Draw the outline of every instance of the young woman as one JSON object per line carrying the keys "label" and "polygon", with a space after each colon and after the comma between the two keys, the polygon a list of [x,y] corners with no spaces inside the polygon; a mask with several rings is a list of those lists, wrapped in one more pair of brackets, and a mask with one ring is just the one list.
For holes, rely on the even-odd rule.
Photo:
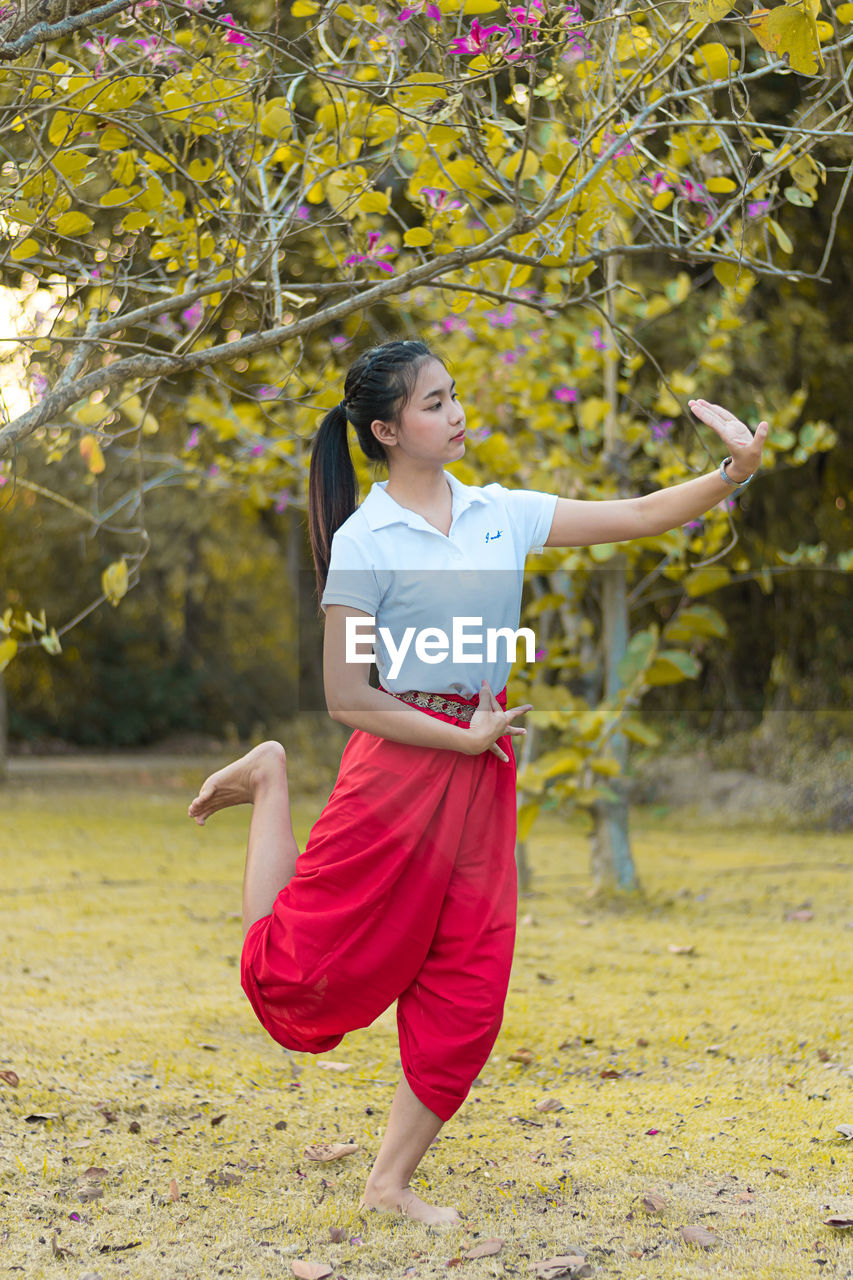
{"label": "young woman", "polygon": [[[329,715],[352,728],[332,794],[300,854],[292,831],[284,748],[266,742],[206,780],[188,812],[200,824],[223,806],[253,804],[243,890],[242,983],[257,1015],[274,1039],[292,1050],[320,1053],[334,1048],[348,1030],[368,1025],[396,1000],[403,1073],[363,1199],[364,1207],[401,1213],[430,1224],[458,1222],[457,1210],[428,1205],[412,1191],[409,1181],[434,1137],[462,1104],[499,1033],[516,929],[514,737],[526,731],[515,722],[531,705],[507,708],[505,686],[513,656],[507,644],[478,650],[471,626],[518,628],[524,558],[533,547],[589,545],[658,534],[695,518],[747,483],[760,463],[767,422],[754,433],[720,406],[691,400],[692,411],[720,435],[731,455],[712,473],[641,497],[589,502],[493,484],[466,487],[444,468],[465,455],[465,413],[444,363],[419,341],[394,341],[369,350],[357,359],[346,376],[344,399],[324,417],[313,446],[309,479],[309,527],[325,624],[324,681]],[[388,480],[375,483],[360,508],[347,436],[349,422],[367,459],[387,464]],[[380,688],[371,687],[363,639],[374,626]],[[464,643],[451,651],[447,641],[461,620]]]}

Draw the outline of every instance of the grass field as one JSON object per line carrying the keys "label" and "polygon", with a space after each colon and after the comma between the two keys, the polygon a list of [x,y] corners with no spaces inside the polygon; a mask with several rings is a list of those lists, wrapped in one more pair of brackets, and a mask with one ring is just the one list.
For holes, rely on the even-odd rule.
{"label": "grass field", "polygon": [[[586,840],[578,828],[549,814],[533,830],[534,893],[522,900],[515,967],[503,1031],[479,1084],[426,1156],[414,1186],[425,1198],[459,1207],[465,1225],[440,1233],[397,1218],[357,1215],[359,1197],[399,1072],[393,1011],[347,1039],[329,1058],[288,1057],[258,1025],[239,985],[240,891],[247,810],[231,810],[199,830],[184,815],[202,770],[185,764],[165,772],[15,778],[0,793],[1,1070],[18,1076],[0,1084],[0,1271],[3,1275],[154,1278],[291,1276],[294,1261],[325,1263],[333,1277],[403,1277],[536,1275],[535,1264],[559,1254],[585,1253],[592,1276],[645,1280],[721,1276],[768,1280],[853,1276],[853,1232],[823,1225],[830,1215],[853,1217],[853,1146],[835,1128],[853,1122],[851,837],[703,825],[687,815],[635,812],[632,835],[646,900],[623,909],[596,907],[589,896]],[[310,1162],[305,1146],[328,1141],[355,1141],[360,1151],[335,1163]],[[297,799],[294,824],[302,846],[325,797]],[[501,1252],[471,1261],[460,1254],[488,1238],[503,1239]],[[681,1227],[711,1230],[711,1249],[685,1243]],[[658,1212],[643,1207],[643,1195],[654,1190],[664,1199]]]}

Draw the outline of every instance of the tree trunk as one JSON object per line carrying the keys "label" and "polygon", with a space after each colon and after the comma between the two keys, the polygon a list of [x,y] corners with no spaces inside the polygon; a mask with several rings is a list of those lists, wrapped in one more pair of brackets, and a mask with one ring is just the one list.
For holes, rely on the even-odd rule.
{"label": "tree trunk", "polygon": [[0,671],[0,786],[5,782],[7,775],[8,747],[8,723],[6,689],[4,675]]}
{"label": "tree trunk", "polygon": [[[591,868],[596,887],[611,891],[634,891],[639,888],[630,844],[626,771],[628,756],[628,743],[623,733],[615,733],[611,740],[611,752],[620,765],[621,776],[607,779],[607,784],[619,798],[615,801],[601,799],[592,805],[593,829],[591,833]],[[617,667],[627,648],[629,633],[626,573],[626,557],[620,553],[610,558],[603,567],[602,596],[604,697],[614,696],[621,686]],[[619,259],[614,255],[607,263],[608,301],[608,320],[606,334],[605,398],[609,405],[605,425],[605,462],[616,471],[618,497],[628,497],[626,460],[618,432],[617,352],[612,324],[613,292],[618,276]]]}

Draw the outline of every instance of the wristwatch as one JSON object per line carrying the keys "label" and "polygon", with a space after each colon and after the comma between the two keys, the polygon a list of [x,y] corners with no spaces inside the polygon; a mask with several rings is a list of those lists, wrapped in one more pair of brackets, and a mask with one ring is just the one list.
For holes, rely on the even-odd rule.
{"label": "wristwatch", "polygon": [[728,484],[734,488],[739,489],[745,488],[749,484],[755,473],[753,473],[742,482],[738,482],[729,477],[725,470],[726,465],[734,460],[733,459],[730,454],[720,463],[719,472],[722,477]]}

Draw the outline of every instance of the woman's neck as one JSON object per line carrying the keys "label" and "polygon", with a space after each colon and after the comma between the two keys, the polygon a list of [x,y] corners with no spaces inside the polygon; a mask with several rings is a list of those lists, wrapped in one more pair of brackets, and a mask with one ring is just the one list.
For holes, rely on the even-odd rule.
{"label": "woman's neck", "polygon": [[398,474],[390,475],[386,487],[387,494],[401,505],[417,511],[422,510],[435,510],[452,498],[450,486],[443,469],[436,471],[410,473],[404,477]]}

